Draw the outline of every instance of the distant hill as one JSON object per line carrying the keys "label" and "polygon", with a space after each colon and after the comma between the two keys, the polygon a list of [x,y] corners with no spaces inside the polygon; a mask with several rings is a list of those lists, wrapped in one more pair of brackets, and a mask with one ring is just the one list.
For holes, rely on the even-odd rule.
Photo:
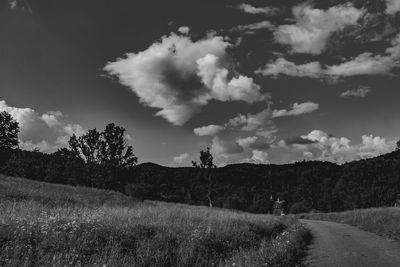
{"label": "distant hill", "polygon": [[200,169],[189,167],[178,168],[166,167],[151,163],[144,163],[130,169],[112,172],[105,166],[89,165],[67,153],[44,154],[37,151],[33,152],[16,150],[0,165],[0,172],[7,175],[29,178],[35,180],[64,184],[80,185],[114,190],[122,192],[140,199],[144,199],[228,208],[258,213],[271,213],[273,209],[273,204],[276,199],[285,200],[284,207],[286,212],[299,213],[314,210],[326,212],[347,210],[351,209],[389,206],[393,205],[400,193],[400,150],[373,158],[351,162],[341,165],[328,162],[312,161],[304,161],[291,164],[275,165],[235,164],[213,169]]}
{"label": "distant hill", "polygon": [[391,153],[368,159],[351,162],[341,165],[328,162],[311,161],[280,165],[235,164],[206,171],[187,167],[183,168],[169,168],[150,163],[139,164],[135,171],[135,179],[136,183],[149,185],[149,192],[144,197],[159,200],[204,205],[209,205],[210,201],[206,198],[209,194],[213,205],[228,208],[240,209],[253,212],[272,212],[270,197],[274,200],[278,198],[286,200],[287,211],[300,212],[313,209],[323,211],[338,211],[357,208],[363,208],[383,206],[392,206],[400,192],[400,150]]}

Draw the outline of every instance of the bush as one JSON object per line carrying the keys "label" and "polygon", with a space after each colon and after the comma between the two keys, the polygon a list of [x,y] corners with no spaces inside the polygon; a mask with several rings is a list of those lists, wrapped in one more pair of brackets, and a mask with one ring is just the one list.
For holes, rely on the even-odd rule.
{"label": "bush", "polygon": [[134,184],[130,184],[126,185],[125,189],[125,193],[129,196],[133,197],[135,199],[142,201],[145,199],[146,199],[150,198],[152,191],[153,187],[150,185],[143,183],[138,183]]}
{"label": "bush", "polygon": [[307,203],[301,202],[295,202],[290,208],[290,213],[293,214],[306,213],[310,211],[310,208],[305,204]]}

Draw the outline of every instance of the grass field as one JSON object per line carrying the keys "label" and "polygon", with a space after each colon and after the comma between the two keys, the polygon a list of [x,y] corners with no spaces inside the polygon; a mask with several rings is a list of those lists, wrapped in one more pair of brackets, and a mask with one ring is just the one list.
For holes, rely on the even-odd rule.
{"label": "grass field", "polygon": [[303,250],[309,235],[308,231],[292,217],[281,218],[261,215],[257,215],[203,207],[151,202],[138,203],[123,195],[115,192],[85,188],[41,183],[24,179],[0,176],[0,266],[79,266],[83,265],[100,266],[277,266],[294,266]]}
{"label": "grass field", "polygon": [[299,216],[307,219],[322,220],[332,221],[337,222],[349,224],[355,226],[364,230],[372,232],[385,237],[400,241],[400,208],[390,207],[386,208],[375,208],[342,212],[334,213],[326,213],[304,214]]}

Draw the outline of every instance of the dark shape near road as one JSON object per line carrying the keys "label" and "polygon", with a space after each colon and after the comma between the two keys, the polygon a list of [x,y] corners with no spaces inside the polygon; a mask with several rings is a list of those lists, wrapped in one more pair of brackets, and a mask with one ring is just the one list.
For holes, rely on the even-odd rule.
{"label": "dark shape near road", "polygon": [[324,221],[302,220],[312,232],[314,239],[310,247],[304,262],[304,266],[329,266],[352,267],[400,267],[400,243],[393,241],[345,224]]}

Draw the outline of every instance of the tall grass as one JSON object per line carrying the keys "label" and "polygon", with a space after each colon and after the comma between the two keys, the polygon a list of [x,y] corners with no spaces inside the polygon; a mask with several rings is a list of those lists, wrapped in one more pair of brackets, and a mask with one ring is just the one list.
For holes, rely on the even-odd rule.
{"label": "tall grass", "polygon": [[[7,266],[173,266],[221,266],[233,264],[237,266],[258,266],[260,261],[267,265],[277,264],[281,266],[290,266],[282,258],[295,259],[288,247],[282,247],[286,244],[300,245],[300,239],[289,242],[281,237],[293,235],[296,222],[293,218],[281,220],[276,217],[181,205],[158,203],[136,203],[124,195],[114,192],[41,183],[16,178],[0,177],[0,266]],[[261,260],[253,265],[242,259],[253,253]],[[270,256],[261,258],[261,254]]]}
{"label": "tall grass", "polygon": [[400,241],[400,208],[390,207],[386,208],[374,208],[342,212],[334,213],[325,213],[305,214],[300,216],[307,219],[334,221],[337,222],[349,224],[360,228],[364,230],[372,232],[385,237]]}

